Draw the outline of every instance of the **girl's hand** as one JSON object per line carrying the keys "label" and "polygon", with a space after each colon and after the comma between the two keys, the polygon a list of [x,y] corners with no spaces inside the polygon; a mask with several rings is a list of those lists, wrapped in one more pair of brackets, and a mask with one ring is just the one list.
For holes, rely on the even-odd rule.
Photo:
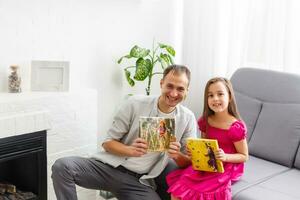
{"label": "girl's hand", "polygon": [[216,159],[218,159],[222,161],[222,162],[226,162],[227,160],[227,156],[221,148],[219,149],[214,152]]}
{"label": "girl's hand", "polygon": [[179,142],[171,142],[170,145],[168,152],[169,157],[173,159],[176,163],[178,167],[183,168],[187,167],[187,166],[191,165],[190,157],[185,154],[184,155],[181,151],[180,153],[181,146]]}
{"label": "girl's hand", "polygon": [[186,154],[190,159],[192,155],[190,150],[186,144],[185,148],[186,152]]}

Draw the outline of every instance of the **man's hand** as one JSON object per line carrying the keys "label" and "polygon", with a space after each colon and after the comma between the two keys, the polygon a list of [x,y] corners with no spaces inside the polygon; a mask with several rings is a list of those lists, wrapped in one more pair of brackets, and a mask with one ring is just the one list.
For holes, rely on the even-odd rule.
{"label": "man's hand", "polygon": [[168,154],[170,158],[177,159],[180,153],[181,144],[180,143],[175,141],[176,142],[170,142],[170,145],[168,150]]}
{"label": "man's hand", "polygon": [[136,138],[130,146],[128,146],[129,154],[129,156],[134,157],[139,157],[147,153],[147,148],[148,148],[146,140],[145,140],[141,138]]}
{"label": "man's hand", "polygon": [[102,146],[106,151],[111,153],[115,155],[129,157],[139,157],[147,153],[147,144],[145,140],[141,138],[136,138],[131,145],[126,145],[122,143],[119,141],[113,140],[105,142]]}

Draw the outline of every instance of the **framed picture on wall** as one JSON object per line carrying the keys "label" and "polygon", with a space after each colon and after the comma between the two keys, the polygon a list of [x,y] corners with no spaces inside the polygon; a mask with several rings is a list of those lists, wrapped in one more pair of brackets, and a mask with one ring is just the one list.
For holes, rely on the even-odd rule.
{"label": "framed picture on wall", "polygon": [[33,60],[31,63],[31,90],[34,91],[68,91],[69,89],[69,62],[67,61],[43,61]]}

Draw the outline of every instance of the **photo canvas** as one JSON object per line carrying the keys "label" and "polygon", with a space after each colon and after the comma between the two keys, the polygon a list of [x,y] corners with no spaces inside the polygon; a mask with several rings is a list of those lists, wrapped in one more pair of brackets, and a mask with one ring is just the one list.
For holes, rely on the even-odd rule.
{"label": "photo canvas", "polygon": [[187,140],[187,146],[191,152],[192,156],[192,165],[194,170],[205,171],[213,172],[217,172],[224,173],[223,162],[215,158],[214,151],[219,149],[217,140],[209,139],[189,138]]}
{"label": "photo canvas", "polygon": [[173,141],[175,138],[175,118],[155,117],[140,117],[139,122],[139,131],[140,137],[146,140],[148,145],[148,151],[159,151],[161,152],[167,150],[169,147],[170,141]]}

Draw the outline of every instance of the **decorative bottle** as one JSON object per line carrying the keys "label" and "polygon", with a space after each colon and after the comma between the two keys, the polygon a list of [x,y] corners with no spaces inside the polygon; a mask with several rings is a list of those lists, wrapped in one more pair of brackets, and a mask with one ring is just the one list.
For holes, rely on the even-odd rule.
{"label": "decorative bottle", "polygon": [[15,65],[11,65],[10,68],[11,69],[11,73],[8,78],[8,86],[9,92],[13,93],[17,93],[21,92],[21,78],[18,74],[18,70],[19,66]]}

